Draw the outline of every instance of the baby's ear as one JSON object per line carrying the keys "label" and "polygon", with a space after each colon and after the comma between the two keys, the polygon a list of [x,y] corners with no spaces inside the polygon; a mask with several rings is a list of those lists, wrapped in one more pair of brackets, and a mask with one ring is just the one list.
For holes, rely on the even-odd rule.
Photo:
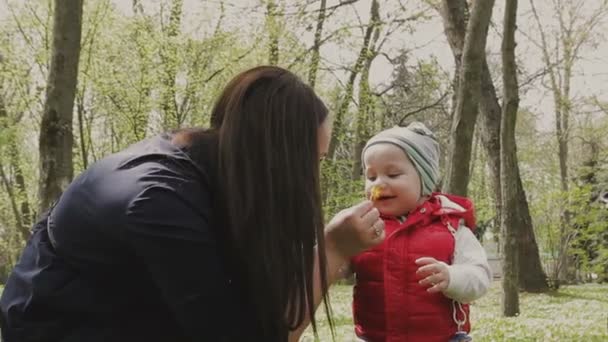
{"label": "baby's ear", "polygon": [[422,123],[421,122],[415,121],[408,125],[406,128],[416,133],[421,135],[428,136],[434,139],[436,138],[433,132]]}

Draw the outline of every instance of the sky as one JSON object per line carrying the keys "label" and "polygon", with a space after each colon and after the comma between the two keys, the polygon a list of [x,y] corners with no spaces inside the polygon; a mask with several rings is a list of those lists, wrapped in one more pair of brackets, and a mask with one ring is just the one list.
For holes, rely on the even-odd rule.
{"label": "sky", "polygon": [[[597,37],[598,43],[584,48],[574,70],[575,75],[572,80],[573,97],[596,96],[601,100],[608,101],[608,37]],[[423,59],[434,56],[443,69],[452,74],[454,66],[452,54],[444,34],[440,16],[432,11],[433,16],[431,20],[417,25],[414,33],[391,39],[385,48],[389,51],[394,51],[399,48],[405,47],[412,50],[412,56]],[[520,0],[518,10],[518,31],[516,35],[518,63],[527,74],[534,74],[544,68],[541,51],[530,39],[538,40],[538,28],[531,14],[530,0]],[[553,98],[551,93],[538,81],[537,86],[522,92],[520,106],[536,114],[537,124],[541,130],[550,130],[554,129]],[[248,20],[261,20],[264,8],[259,5],[261,0],[227,0],[226,10],[233,13],[226,16],[233,18],[232,25],[241,25]],[[496,0],[487,45],[488,60],[499,68],[500,61],[500,47],[504,1]],[[217,10],[219,1],[184,0],[186,25],[197,25],[192,22],[200,22],[201,17],[214,18],[213,12]],[[369,11],[371,0],[358,0],[343,11],[339,20],[332,19],[333,25],[339,25],[334,21],[356,23],[359,19],[366,24],[369,19]],[[345,50],[329,44],[322,49],[322,54],[337,64],[348,65],[353,61],[358,49]],[[371,83],[377,85],[385,83],[391,78],[392,67],[386,59],[379,57],[373,62],[370,78]],[[555,0],[533,0],[544,27],[549,32],[558,22],[551,9],[551,5]],[[584,4],[583,14],[589,17],[604,0],[582,0]],[[116,6],[127,13],[131,13],[131,1],[113,0]],[[381,16],[386,16],[387,7],[396,7],[397,0],[381,1]],[[405,7],[413,11],[421,6],[423,1],[401,0]],[[605,19],[597,28],[597,32],[607,31],[608,14]],[[149,7],[158,6],[158,0],[149,0],[144,2]],[[312,33],[301,38],[312,45]],[[328,0],[327,7],[339,4],[339,0]],[[500,77],[495,83],[500,89]],[[332,24],[324,29],[329,33]],[[527,81],[522,77],[519,82]],[[581,0],[564,0],[564,2]],[[318,6],[316,1],[314,7]]]}
{"label": "sky", "polygon": [[[444,34],[440,16],[433,12],[433,18],[416,26],[415,32],[392,38],[384,48],[391,54],[401,48],[411,49],[413,58],[425,59],[434,56],[442,68],[451,74],[454,66],[452,55]],[[597,44],[586,46],[582,51],[582,57],[577,63],[572,83],[573,97],[596,96],[601,100],[608,102],[608,44],[606,36],[596,38]],[[541,52],[528,37],[538,38],[537,26],[530,13],[530,0],[520,0],[518,11],[518,30],[516,37],[519,67],[529,74],[534,74],[543,68]],[[186,31],[209,32],[217,21],[220,0],[184,0],[184,12],[182,29]],[[553,129],[553,97],[538,81],[535,87],[520,94],[521,99],[520,106],[537,114],[537,122],[540,129],[545,130]],[[235,27],[244,26],[253,21],[259,23],[263,22],[264,10],[260,0],[225,0],[226,17],[224,25]],[[341,9],[340,16],[329,19],[325,28],[325,32],[344,23],[368,23],[371,0],[360,0]],[[493,15],[493,21],[487,43],[488,60],[499,68],[500,58],[500,34],[502,30],[503,0],[496,0]],[[346,49],[337,45],[327,44],[322,47],[322,54],[326,59],[325,64],[352,65],[359,47]],[[385,84],[390,78],[393,68],[385,58],[379,57],[373,63],[369,80],[374,85]],[[557,19],[549,9],[550,4],[557,0],[534,0],[545,29],[550,30],[557,23]],[[132,14],[132,0],[111,0],[115,7],[127,14]],[[380,9],[383,18],[396,7],[399,0],[383,0]],[[583,0],[587,16],[592,14],[603,0]],[[160,0],[141,0],[146,11],[156,11],[160,6]],[[406,9],[414,11],[422,6],[424,1],[410,0],[401,0]],[[308,46],[312,45],[312,32],[303,31],[302,39]],[[6,14],[6,4],[12,0],[0,0],[0,21]],[[598,27],[597,32],[607,31],[608,14],[605,19]],[[341,0],[328,0],[327,6],[337,5]],[[288,0],[287,13],[293,6],[293,0]],[[500,89],[500,77],[495,83]],[[318,0],[310,8],[317,8]],[[298,0],[300,4],[304,1],[313,2],[313,0]],[[345,74],[337,74],[341,78],[345,78]],[[566,2],[581,0],[562,0]]]}

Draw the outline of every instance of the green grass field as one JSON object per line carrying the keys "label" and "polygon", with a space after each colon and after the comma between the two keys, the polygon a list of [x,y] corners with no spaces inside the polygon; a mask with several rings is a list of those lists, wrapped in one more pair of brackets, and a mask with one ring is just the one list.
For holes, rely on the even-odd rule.
{"label": "green grass field", "polygon": [[[501,316],[501,290],[500,283],[494,283],[488,295],[474,303],[471,308],[473,327],[472,336],[475,341],[537,341],[608,342],[608,285],[589,284],[563,287],[557,292],[546,294],[521,294],[520,299],[521,316],[513,318],[505,318]],[[351,313],[351,286],[338,285],[333,287],[331,291],[332,305],[336,327],[336,342],[356,341],[353,331]],[[324,312],[319,309],[319,340],[323,342],[331,341],[329,330],[324,317]],[[314,341],[310,328],[302,338],[301,342],[310,342]]]}
{"label": "green grass field", "polygon": [[[591,284],[572,286],[565,286],[557,292],[546,294],[532,294],[522,293],[520,297],[520,316],[512,318],[504,318],[501,314],[501,283],[494,283],[489,294],[471,305],[472,335],[474,341],[547,341],[604,342],[608,341],[608,285]],[[351,313],[351,286],[338,285],[332,288],[331,293],[332,305],[336,327],[336,342],[356,341],[353,331]],[[324,318],[324,311],[319,309],[318,318],[320,327],[319,338],[322,342],[331,341],[329,330]],[[302,339],[303,342],[315,341],[309,328]]]}

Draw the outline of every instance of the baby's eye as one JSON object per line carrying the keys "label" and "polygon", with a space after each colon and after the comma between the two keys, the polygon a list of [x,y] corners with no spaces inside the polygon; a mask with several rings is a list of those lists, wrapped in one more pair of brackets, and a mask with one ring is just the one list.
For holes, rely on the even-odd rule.
{"label": "baby's eye", "polygon": [[387,175],[391,178],[395,178],[401,175],[401,173],[394,173]]}

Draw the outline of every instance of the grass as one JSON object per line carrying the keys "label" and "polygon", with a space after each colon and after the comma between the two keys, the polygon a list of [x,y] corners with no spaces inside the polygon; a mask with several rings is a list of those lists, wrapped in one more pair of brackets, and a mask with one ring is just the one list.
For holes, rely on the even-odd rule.
{"label": "grass", "polygon": [[[562,287],[559,291],[546,294],[533,294],[521,293],[520,298],[520,309],[521,313],[518,317],[506,318],[501,316],[501,300],[502,292],[500,283],[494,283],[489,293],[471,306],[473,329],[471,335],[474,341],[492,342],[496,341],[539,342],[551,341],[602,342],[608,341],[608,285],[590,284]],[[351,311],[351,286],[337,285],[332,288],[331,293],[332,306],[336,328],[336,342],[347,342],[356,341],[353,331]],[[321,342],[332,341],[323,310],[318,311],[319,338]],[[308,328],[300,342],[313,342],[314,338],[311,329]]]}
{"label": "grass", "polygon": [[[590,284],[563,287],[558,291],[545,294],[520,293],[520,316],[509,318],[502,317],[501,310],[502,289],[500,283],[494,283],[489,293],[471,305],[472,333],[473,341],[539,341],[570,341],[601,342],[608,341],[608,285]],[[332,288],[331,293],[332,306],[336,328],[336,342],[356,341],[353,331],[351,309],[351,286],[337,285]],[[329,330],[323,310],[319,310],[319,341],[331,341]],[[301,341],[306,342],[314,341],[312,331],[308,328]]]}

